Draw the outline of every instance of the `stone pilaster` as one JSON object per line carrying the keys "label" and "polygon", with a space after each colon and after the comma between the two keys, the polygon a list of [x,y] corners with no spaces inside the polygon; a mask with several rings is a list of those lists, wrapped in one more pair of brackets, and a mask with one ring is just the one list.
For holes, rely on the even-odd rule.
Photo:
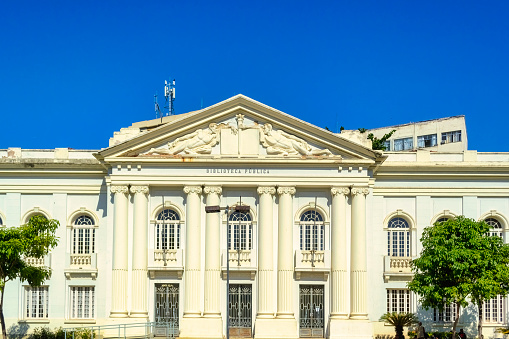
{"label": "stone pilaster", "polygon": [[257,191],[259,195],[259,221],[258,252],[258,309],[257,318],[273,318],[275,314],[273,296],[274,296],[273,275],[274,274],[273,267],[273,196],[276,191],[274,187],[259,187]]}
{"label": "stone pilaster", "polygon": [[369,192],[368,187],[353,187],[351,191],[352,195],[352,214],[351,237],[351,294],[350,298],[351,302],[350,319],[358,319],[363,320],[367,319],[367,284],[366,280],[367,274],[366,243],[366,196]]}
{"label": "stone pilaster", "polygon": [[349,312],[347,302],[348,289],[347,278],[347,248],[346,227],[347,197],[350,193],[349,187],[331,187],[332,200],[331,223],[331,310],[330,319],[347,319]]}
{"label": "stone pilaster", "polygon": [[148,250],[147,246],[148,240],[148,200],[149,186],[132,186],[130,190],[134,197],[134,215],[133,244],[132,271],[132,303],[130,316],[137,318],[148,318],[147,274],[148,256]]}
{"label": "stone pilaster", "polygon": [[112,279],[112,296],[110,317],[117,318],[128,317],[127,306],[128,265],[128,195],[128,186],[111,186],[110,190],[114,197],[114,218],[113,241],[113,256]]}
{"label": "stone pilaster", "polygon": [[[207,317],[221,318],[219,297],[220,295],[220,213],[207,213],[206,216],[205,234],[206,238],[205,247],[205,275],[204,316]],[[222,192],[222,188],[218,186],[207,186],[203,189],[206,194],[206,206],[220,206],[220,196]]]}

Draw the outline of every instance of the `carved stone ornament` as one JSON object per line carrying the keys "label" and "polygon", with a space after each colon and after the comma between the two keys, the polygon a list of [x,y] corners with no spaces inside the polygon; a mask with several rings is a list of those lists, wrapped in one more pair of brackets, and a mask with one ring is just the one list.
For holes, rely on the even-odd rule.
{"label": "carved stone ornament", "polygon": [[192,194],[190,193],[201,194],[202,192],[202,188],[199,186],[185,186],[184,189],[183,189],[186,194]]}
{"label": "carved stone ornament", "polygon": [[368,195],[369,193],[369,188],[365,187],[353,187],[351,191],[352,195],[361,195],[359,194]]}
{"label": "carved stone ornament", "polygon": [[347,195],[350,193],[350,188],[346,187],[333,187],[332,186],[331,191],[332,196],[335,196],[341,194],[346,196]]}
{"label": "carved stone ornament", "polygon": [[148,194],[149,192],[149,187],[147,186],[131,186],[130,191],[134,194],[139,193]]}
{"label": "carved stone ornament", "polygon": [[259,187],[258,186],[257,191],[259,195],[266,194],[274,195],[276,191],[275,188],[276,187],[265,186],[263,187]]}
{"label": "carved stone ornament", "polygon": [[222,187],[218,186],[207,186],[204,188],[204,192],[207,194],[214,194],[221,195],[222,193]]}
{"label": "carved stone ornament", "polygon": [[277,192],[279,195],[288,194],[294,195],[296,192],[296,191],[295,187],[278,187]]}
{"label": "carved stone ornament", "polygon": [[129,190],[128,191],[128,186],[111,186],[110,190],[112,194],[113,193],[120,193],[127,194]]}
{"label": "carved stone ornament", "polygon": [[271,123],[267,123],[260,127],[260,142],[267,150],[267,154],[281,155],[285,156],[292,155],[331,156],[333,154],[327,149],[314,149],[304,140],[281,130],[273,130]]}

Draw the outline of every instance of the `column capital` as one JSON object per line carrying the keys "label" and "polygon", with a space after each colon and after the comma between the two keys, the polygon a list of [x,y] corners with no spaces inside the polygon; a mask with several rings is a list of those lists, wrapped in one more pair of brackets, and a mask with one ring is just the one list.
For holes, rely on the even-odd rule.
{"label": "column capital", "polygon": [[275,187],[267,186],[261,186],[257,188],[257,192],[259,195],[266,194],[274,195],[276,192],[276,191]]}
{"label": "column capital", "polygon": [[222,193],[222,187],[220,186],[205,186],[204,191],[204,193],[209,194],[214,194],[221,195]]}
{"label": "column capital", "polygon": [[149,187],[147,186],[131,186],[130,191],[130,192],[134,194],[139,193],[148,194],[149,192]]}
{"label": "column capital", "polygon": [[113,193],[120,193],[127,194],[129,190],[128,187],[129,186],[111,186],[110,190],[112,194]]}
{"label": "column capital", "polygon": [[185,186],[183,190],[186,194],[192,194],[190,193],[200,194],[202,193],[202,189],[201,186]]}
{"label": "column capital", "polygon": [[293,195],[297,192],[296,191],[295,187],[278,187],[277,192],[280,195],[288,194]]}
{"label": "column capital", "polygon": [[369,193],[369,188],[367,187],[353,187],[351,190],[352,195],[368,195]]}
{"label": "column capital", "polygon": [[349,194],[350,192],[350,188],[348,187],[333,187],[332,186],[331,191],[332,196],[340,195],[340,194],[345,196]]}

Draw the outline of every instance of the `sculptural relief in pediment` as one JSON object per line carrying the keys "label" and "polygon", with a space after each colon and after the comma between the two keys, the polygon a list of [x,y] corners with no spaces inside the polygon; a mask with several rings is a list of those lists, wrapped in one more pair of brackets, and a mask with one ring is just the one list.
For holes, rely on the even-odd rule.
{"label": "sculptural relief in pediment", "polygon": [[177,138],[173,141],[159,147],[150,149],[142,155],[150,155],[154,154],[169,155],[194,156],[215,154],[228,155],[236,155],[257,156],[262,155],[285,156],[332,156],[333,154],[327,149],[321,149],[310,145],[303,139],[282,130],[276,130],[270,123],[260,124],[255,121],[251,121],[250,124],[246,124],[245,116],[238,113],[235,117],[236,126],[229,122],[219,124],[215,123],[209,124],[208,128],[199,129],[193,132]]}

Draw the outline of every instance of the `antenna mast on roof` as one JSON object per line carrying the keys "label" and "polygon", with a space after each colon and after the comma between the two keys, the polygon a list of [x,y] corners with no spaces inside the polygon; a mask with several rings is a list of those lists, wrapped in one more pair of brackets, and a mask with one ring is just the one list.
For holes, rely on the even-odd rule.
{"label": "antenna mast on roof", "polygon": [[162,123],[163,116],[170,116],[175,114],[174,108],[175,92],[175,78],[173,81],[169,81],[165,80],[165,87],[164,91],[165,99],[164,113],[161,109],[157,101],[157,91],[154,97],[154,102],[155,108],[156,118],[160,118]]}

